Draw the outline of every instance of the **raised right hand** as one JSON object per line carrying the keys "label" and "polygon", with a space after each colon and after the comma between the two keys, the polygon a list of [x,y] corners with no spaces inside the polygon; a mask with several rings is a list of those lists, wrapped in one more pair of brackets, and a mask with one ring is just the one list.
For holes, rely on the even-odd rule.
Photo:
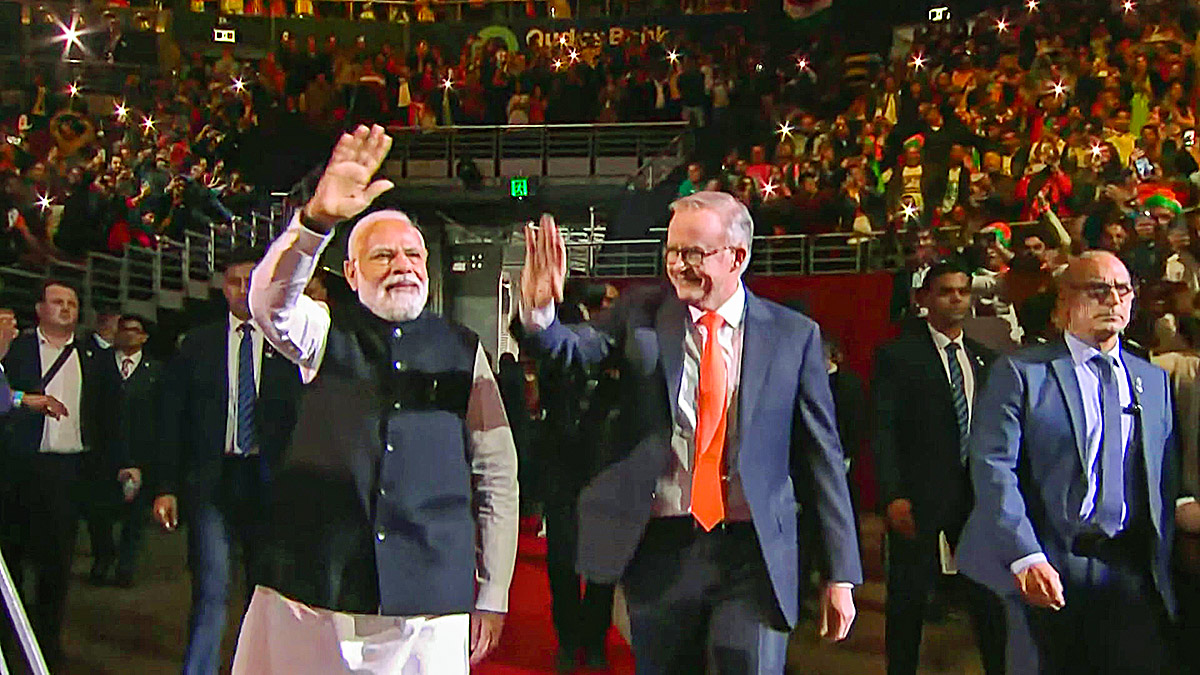
{"label": "raised right hand", "polygon": [[886,519],[889,529],[908,539],[916,539],[916,527],[912,512],[912,504],[908,499],[898,498],[889,503],[886,510]]}
{"label": "raised right hand", "polygon": [[1047,562],[1041,562],[1030,566],[1014,576],[1018,587],[1025,601],[1032,606],[1059,610],[1065,606],[1065,598],[1060,576],[1054,567]]}
{"label": "raised right hand", "polygon": [[521,292],[523,306],[528,309],[541,309],[553,303],[562,301],[566,270],[566,255],[565,244],[552,216],[544,214],[541,218],[539,227],[526,226],[525,231],[526,257],[521,277]]}
{"label": "raised right hand", "polygon": [[378,124],[370,128],[361,125],[351,134],[343,134],[338,142],[310,200],[303,208],[306,215],[311,222],[330,229],[338,222],[351,218],[364,210],[380,195],[393,187],[392,181],[382,178],[371,180],[385,161],[393,141]]}
{"label": "raised right hand", "polygon": [[155,498],[152,509],[154,519],[168,532],[173,531],[178,527],[178,505],[176,497],[171,494],[163,494]]}

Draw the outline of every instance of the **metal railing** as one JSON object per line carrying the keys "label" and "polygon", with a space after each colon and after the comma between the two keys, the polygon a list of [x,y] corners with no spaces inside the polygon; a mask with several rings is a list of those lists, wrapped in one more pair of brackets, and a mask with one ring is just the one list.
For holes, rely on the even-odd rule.
{"label": "metal railing", "polygon": [[392,167],[392,172],[403,178],[455,178],[459,161],[472,160],[484,177],[517,176],[583,177],[606,176],[625,178],[638,172],[644,164],[665,154],[682,152],[682,146],[677,139],[688,129],[685,122],[653,122],[644,123],[437,127],[429,129],[396,126],[389,128],[393,143],[389,161],[399,165]]}
{"label": "metal railing", "polygon": [[[803,234],[760,236],[753,239],[749,273],[769,276],[855,274],[896,269],[901,238],[905,232]],[[664,275],[662,249],[665,237],[653,237],[640,239],[595,241],[565,239],[571,272],[596,278],[651,277]],[[955,245],[963,233],[959,227],[946,227],[935,230],[935,240],[941,245]],[[665,234],[665,228],[653,228],[650,235]]]}
{"label": "metal railing", "polygon": [[121,254],[89,252],[82,262],[56,260],[44,265],[35,266],[18,264],[0,267],[0,305],[21,311],[29,309],[36,303],[40,281],[54,279],[68,282],[80,290],[82,307],[110,306],[136,312],[154,320],[158,308],[182,309],[185,298],[207,298],[217,278],[221,263],[234,248],[245,245],[266,245],[283,230],[292,215],[281,201],[272,205],[267,213],[252,213],[250,219],[238,222],[231,227],[211,226],[201,231],[187,231],[182,242],[160,236],[157,248],[127,246]]}

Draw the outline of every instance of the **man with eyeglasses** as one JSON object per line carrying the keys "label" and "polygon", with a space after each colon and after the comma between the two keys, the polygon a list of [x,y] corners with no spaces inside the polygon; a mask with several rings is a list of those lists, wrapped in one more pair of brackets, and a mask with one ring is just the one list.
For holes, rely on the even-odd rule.
{"label": "man with eyeglasses", "polygon": [[845,639],[855,614],[851,588],[862,581],[859,551],[820,333],[813,320],[750,293],[740,280],[750,261],[752,221],[748,210],[727,193],[701,191],[675,201],[663,255],[669,284],[624,293],[608,313],[589,323],[567,326],[557,320],[554,303],[561,300],[567,253],[551,217],[526,230],[526,259],[521,281],[521,325],[525,347],[566,367],[604,363],[621,371],[616,439],[579,496],[579,572],[590,581],[622,583],[629,610],[633,649],[640,673],[784,673],[789,632],[799,619],[799,564],[798,495],[815,511],[824,548],[827,579],[822,595],[821,634],[833,640]]}
{"label": "man with eyeglasses", "polygon": [[992,368],[973,422],[969,450],[976,501],[959,546],[959,569],[1003,596],[1018,588],[1024,603],[1009,603],[1010,621],[1027,620],[1039,664],[1009,660],[1010,672],[1075,673],[1160,673],[1166,666],[1164,639],[1167,618],[1176,609],[1169,568],[1175,518],[1194,519],[1199,505],[1178,496],[1177,441],[1169,382],[1165,372],[1122,347],[1121,333],[1128,324],[1136,291],[1127,268],[1109,252],[1092,251],[1075,258],[1061,278],[1056,313],[1063,338],[1002,358]]}

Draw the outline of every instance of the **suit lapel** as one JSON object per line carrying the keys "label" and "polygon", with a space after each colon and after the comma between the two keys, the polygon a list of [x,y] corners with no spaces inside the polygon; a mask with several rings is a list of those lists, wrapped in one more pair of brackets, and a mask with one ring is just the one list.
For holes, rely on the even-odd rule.
{"label": "suit lapel", "polygon": [[764,303],[747,289],[743,338],[739,392],[739,427],[743,436],[750,427],[757,402],[772,360],[771,355],[776,347],[774,343],[779,334],[773,330],[774,318]]}
{"label": "suit lapel", "polygon": [[919,335],[918,339],[925,352],[924,356],[930,365],[929,372],[936,383],[935,387],[939,394],[950,407],[953,413],[953,403],[954,397],[947,372],[940,353],[927,324],[922,321]]}
{"label": "suit lapel", "polygon": [[1064,341],[1059,341],[1059,353],[1051,362],[1051,366],[1066,404],[1071,421],[1079,459],[1082,467],[1088,465],[1085,446],[1086,434],[1086,420],[1083,408],[1083,401],[1071,354]]}
{"label": "suit lapel", "polygon": [[1162,410],[1166,403],[1156,399],[1152,388],[1149,394],[1145,391],[1145,382],[1151,381],[1156,377],[1154,372],[1145,368],[1143,362],[1125,352],[1123,356],[1123,362],[1129,375],[1132,401],[1144,406],[1142,411],[1135,416],[1135,425],[1131,432],[1140,442],[1143,471],[1146,478],[1152,521],[1158,531],[1162,531],[1162,515],[1158,506],[1160,501],[1154,497],[1162,492],[1158,486],[1161,476],[1161,471],[1151,471],[1152,467],[1163,467],[1162,457],[1163,439],[1155,438],[1153,443],[1148,441],[1149,433],[1158,433],[1158,428],[1146,424],[1146,410]]}
{"label": "suit lapel", "polygon": [[681,386],[683,363],[683,344],[687,315],[686,306],[672,293],[668,293],[659,307],[655,319],[655,328],[658,339],[664,374],[669,395],[669,410],[676,410]]}

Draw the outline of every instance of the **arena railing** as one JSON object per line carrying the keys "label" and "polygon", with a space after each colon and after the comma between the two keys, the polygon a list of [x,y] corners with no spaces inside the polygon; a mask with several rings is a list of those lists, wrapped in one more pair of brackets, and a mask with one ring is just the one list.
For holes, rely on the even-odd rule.
{"label": "arena railing", "polygon": [[563,177],[600,177],[627,178],[638,173],[645,164],[666,154],[683,152],[683,144],[677,140],[687,131],[687,123],[673,122],[435,127],[431,129],[395,126],[388,128],[394,140],[389,161],[394,164],[388,173],[407,179],[448,179],[458,176],[458,163],[472,160],[484,178],[520,176]]}
{"label": "arena railing", "polygon": [[[182,309],[186,298],[208,299],[219,281],[221,264],[232,249],[244,245],[265,245],[282,231],[291,216],[281,194],[274,194],[278,201],[265,212],[253,213],[250,218],[228,226],[215,226],[185,233],[182,242],[160,236],[158,248],[127,247],[121,254],[90,252],[82,262],[54,261],[41,266],[13,265],[0,267],[0,305],[28,314],[36,302],[39,283],[48,277],[69,282],[81,290],[83,307],[114,306],[155,319],[158,309]],[[896,270],[903,261],[903,231],[898,232],[803,234],[754,237],[749,272],[762,275],[818,275],[853,274]],[[595,221],[569,230],[565,237],[571,273],[591,278],[656,277],[663,275],[662,248],[664,239],[657,230],[640,239],[606,240],[597,237]],[[950,246],[963,243],[960,228],[940,228],[934,234],[941,245]]]}

